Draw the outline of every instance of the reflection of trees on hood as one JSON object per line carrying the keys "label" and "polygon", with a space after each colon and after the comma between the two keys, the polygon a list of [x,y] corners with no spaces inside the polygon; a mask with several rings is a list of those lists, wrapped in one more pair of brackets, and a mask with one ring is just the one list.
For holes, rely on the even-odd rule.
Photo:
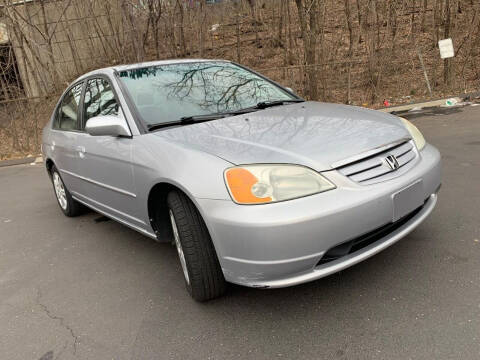
{"label": "reflection of trees on hood", "polygon": [[121,72],[119,77],[126,77],[137,79],[144,77],[163,75],[156,80],[155,86],[166,92],[166,97],[193,104],[211,112],[219,112],[238,109],[256,104],[261,101],[267,101],[278,98],[277,90],[268,82],[254,74],[241,68],[229,64],[201,63],[177,64]]}

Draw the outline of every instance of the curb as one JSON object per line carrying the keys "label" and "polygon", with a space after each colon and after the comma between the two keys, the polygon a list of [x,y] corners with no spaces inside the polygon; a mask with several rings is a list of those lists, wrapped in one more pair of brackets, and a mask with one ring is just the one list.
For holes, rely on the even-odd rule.
{"label": "curb", "polygon": [[[439,99],[441,100],[428,101],[430,102],[415,103],[397,106],[379,109],[378,111],[390,113],[405,112],[417,108],[425,109],[430,108],[442,106],[446,103],[447,99]],[[450,99],[455,99],[458,104],[463,102],[463,99],[459,97],[447,98]],[[457,106],[459,105],[454,105]],[[450,106],[453,107],[455,106]]]}
{"label": "curb", "polygon": [[20,159],[19,159],[6,160],[0,161],[0,167],[12,166],[17,165],[29,164],[34,165],[38,163],[42,163],[43,162],[43,158],[44,157],[41,156],[37,157],[28,157]]}
{"label": "curb", "polygon": [[[402,105],[394,106],[378,109],[378,111],[389,113],[398,113],[411,111],[412,109],[419,108],[419,111],[430,108],[438,107],[443,106],[451,108],[462,106],[464,102],[472,98],[480,97],[480,92],[472,92],[458,96],[439,99],[424,102],[420,102]],[[447,100],[454,99],[458,104],[451,106],[445,106]]]}

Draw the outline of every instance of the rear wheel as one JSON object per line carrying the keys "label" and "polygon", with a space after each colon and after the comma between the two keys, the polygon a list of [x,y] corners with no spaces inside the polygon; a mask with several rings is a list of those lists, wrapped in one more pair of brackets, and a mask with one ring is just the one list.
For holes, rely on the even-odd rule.
{"label": "rear wheel", "polygon": [[55,194],[59,205],[62,211],[65,215],[69,217],[73,217],[81,214],[84,210],[84,206],[73,199],[66,187],[56,167],[52,165],[51,171],[51,175]]}
{"label": "rear wheel", "polygon": [[206,301],[220,296],[226,291],[226,283],[212,241],[205,224],[199,212],[189,198],[182,193],[177,191],[172,191],[167,195],[167,200],[174,241],[182,268],[187,289],[191,296],[198,301]]}

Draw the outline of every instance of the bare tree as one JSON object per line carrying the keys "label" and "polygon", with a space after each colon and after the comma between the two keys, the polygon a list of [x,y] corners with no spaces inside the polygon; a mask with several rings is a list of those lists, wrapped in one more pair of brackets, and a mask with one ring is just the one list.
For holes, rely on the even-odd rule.
{"label": "bare tree", "polygon": [[[451,0],[445,0],[445,4],[444,27],[444,35],[443,33],[445,39],[451,37],[451,30],[454,23],[452,23],[452,7]],[[454,58],[449,58],[444,60],[444,82],[447,87],[451,87],[453,82],[454,62]]]}
{"label": "bare tree", "polygon": [[[480,2],[472,0],[342,0],[237,0],[208,5],[199,0],[37,0],[25,3],[14,0],[3,0],[0,12],[11,42],[0,55],[0,140],[8,133],[8,141],[0,141],[0,156],[6,153],[2,144],[20,151],[32,150],[38,143],[38,128],[28,136],[22,129],[30,120],[24,109],[35,109],[41,127],[48,117],[53,103],[43,100],[51,95],[54,100],[65,86],[82,73],[99,67],[157,59],[184,57],[226,58],[242,62],[295,89],[308,99],[323,99],[379,106],[385,97],[400,98],[406,95],[420,97],[425,95],[422,68],[418,61],[417,48],[421,49],[426,71],[431,79],[433,95],[475,90],[480,74]],[[449,37],[454,40],[456,56],[441,63],[437,44],[440,39]],[[47,103],[44,114],[37,103]]]}
{"label": "bare tree", "polygon": [[311,99],[318,99],[317,74],[316,64],[317,58],[317,53],[316,49],[318,32],[317,24],[318,6],[318,2],[323,0],[295,0],[296,2],[298,14],[300,22],[305,58],[304,62],[306,70],[307,78],[305,92]]}

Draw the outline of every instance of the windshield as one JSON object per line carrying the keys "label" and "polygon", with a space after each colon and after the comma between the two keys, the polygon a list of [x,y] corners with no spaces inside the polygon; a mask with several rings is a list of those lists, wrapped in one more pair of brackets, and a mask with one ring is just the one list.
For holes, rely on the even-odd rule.
{"label": "windshield", "polygon": [[226,113],[254,106],[259,103],[280,100],[288,101],[296,98],[284,90],[259,76],[243,68],[229,62],[193,62],[162,65],[128,70],[119,72],[119,78],[123,83],[143,120],[149,125],[175,121],[185,117],[218,113]]}

